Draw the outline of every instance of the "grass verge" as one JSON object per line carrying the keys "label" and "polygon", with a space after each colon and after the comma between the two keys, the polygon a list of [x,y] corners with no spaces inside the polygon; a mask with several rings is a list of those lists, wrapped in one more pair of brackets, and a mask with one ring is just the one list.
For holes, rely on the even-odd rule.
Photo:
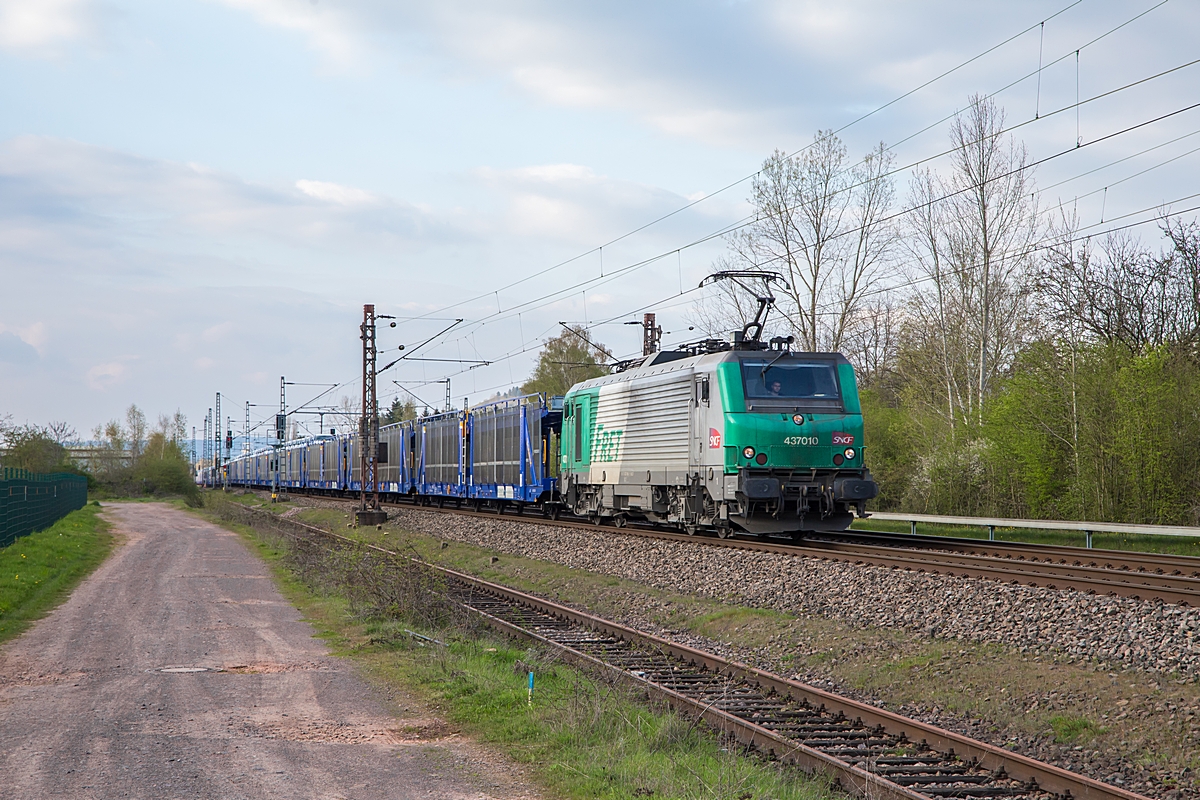
{"label": "grass verge", "polygon": [[[243,535],[274,570],[280,589],[318,629],[335,653],[355,659],[378,683],[414,691],[441,707],[449,720],[479,740],[493,744],[515,761],[528,767],[550,796],[569,798],[790,798],[813,800],[834,796],[825,783],[749,754],[715,736],[696,721],[650,704],[631,687],[559,662],[553,656],[499,637],[471,618],[431,603],[429,575],[383,563],[352,550],[331,555],[316,548],[302,548],[271,532],[228,522],[231,498],[214,497],[206,511]],[[528,693],[528,672],[535,674],[535,690],[531,704]],[[428,640],[413,637],[414,629]]]}
{"label": "grass verge", "polygon": [[113,542],[108,523],[100,517],[100,505],[94,501],[81,509],[70,513],[48,528],[21,538],[0,551],[0,643],[14,638],[68,597],[71,591],[104,560],[112,548]]}

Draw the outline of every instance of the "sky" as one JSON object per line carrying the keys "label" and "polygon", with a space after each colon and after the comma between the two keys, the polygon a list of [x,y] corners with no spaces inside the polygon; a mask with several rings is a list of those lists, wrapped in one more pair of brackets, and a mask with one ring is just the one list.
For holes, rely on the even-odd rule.
{"label": "sky", "polygon": [[[406,346],[413,357],[380,375],[381,402],[410,395],[440,405],[448,377],[455,404],[479,401],[525,381],[541,343],[567,323],[585,325],[618,356],[640,353],[640,328],[621,324],[656,311],[668,344],[694,337],[697,285],[727,248],[717,233],[749,214],[749,179],[773,151],[796,152],[820,130],[836,130],[855,158],[884,141],[895,153],[898,209],[903,207],[912,164],[945,170],[948,120],[975,95],[993,95],[1034,161],[1042,208],[1066,204],[1094,231],[1152,220],[1164,206],[1194,219],[1200,176],[1199,64],[1200,7],[1187,0],[1015,0],[1006,3],[740,0],[577,3],[364,0],[0,0],[0,414],[20,423],[70,422],[83,436],[135,403],[152,418],[179,410],[199,429],[217,391],[237,433],[249,401],[254,425],[276,411],[284,376],[289,407],[332,405],[360,394],[362,306],[371,302],[398,325],[379,328],[380,367]],[[1153,223],[1130,230],[1158,248]],[[319,417],[295,416],[316,433]]]}

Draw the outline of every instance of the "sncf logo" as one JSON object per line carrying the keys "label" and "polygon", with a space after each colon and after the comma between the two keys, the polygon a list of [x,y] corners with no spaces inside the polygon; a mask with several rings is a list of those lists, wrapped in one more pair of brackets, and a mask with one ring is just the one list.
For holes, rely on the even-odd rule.
{"label": "sncf logo", "polygon": [[832,442],[834,446],[845,445],[854,445],[854,438],[853,434],[842,432],[834,432],[832,435]]}
{"label": "sncf logo", "polygon": [[709,448],[714,449],[719,449],[722,444],[722,437],[721,432],[714,428],[710,428],[709,435]]}

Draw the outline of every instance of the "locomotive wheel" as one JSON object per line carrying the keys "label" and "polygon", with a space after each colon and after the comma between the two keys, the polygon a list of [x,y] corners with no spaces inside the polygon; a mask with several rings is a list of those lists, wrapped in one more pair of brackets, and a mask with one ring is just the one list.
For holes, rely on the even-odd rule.
{"label": "locomotive wheel", "polygon": [[561,511],[561,507],[556,505],[550,510],[550,518],[555,521],[558,521]]}

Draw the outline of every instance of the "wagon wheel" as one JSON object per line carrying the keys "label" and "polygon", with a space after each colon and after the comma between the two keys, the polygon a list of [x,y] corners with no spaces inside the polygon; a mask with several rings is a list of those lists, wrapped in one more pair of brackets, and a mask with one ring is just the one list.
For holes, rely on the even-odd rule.
{"label": "wagon wheel", "polygon": [[721,526],[716,528],[717,533],[719,538],[724,539],[730,538],[734,532],[732,528],[728,526]]}
{"label": "wagon wheel", "polygon": [[685,524],[684,527],[685,532],[690,536],[694,536],[697,532],[697,526],[689,524]]}
{"label": "wagon wheel", "polygon": [[550,513],[550,518],[556,522],[558,520],[561,512],[561,506],[556,505],[551,508]]}
{"label": "wagon wheel", "polygon": [[614,517],[613,522],[614,526],[618,528],[622,528],[626,527],[627,521],[627,517],[623,514]]}

